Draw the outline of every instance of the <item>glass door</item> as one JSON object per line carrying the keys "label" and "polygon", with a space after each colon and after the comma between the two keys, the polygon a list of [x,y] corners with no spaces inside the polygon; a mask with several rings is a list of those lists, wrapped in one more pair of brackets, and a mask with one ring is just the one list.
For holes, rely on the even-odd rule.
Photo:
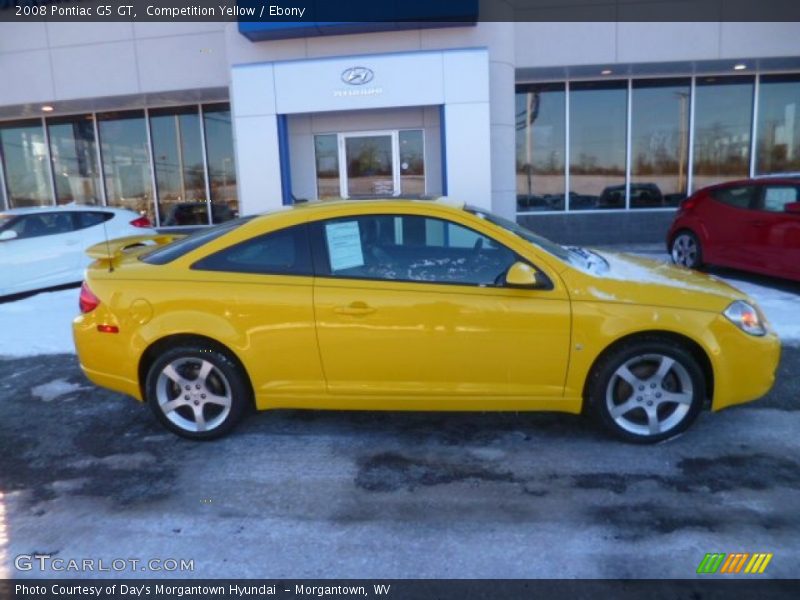
{"label": "glass door", "polygon": [[340,190],[343,198],[389,197],[400,195],[400,175],[398,167],[398,136],[397,131],[339,134],[340,166]]}

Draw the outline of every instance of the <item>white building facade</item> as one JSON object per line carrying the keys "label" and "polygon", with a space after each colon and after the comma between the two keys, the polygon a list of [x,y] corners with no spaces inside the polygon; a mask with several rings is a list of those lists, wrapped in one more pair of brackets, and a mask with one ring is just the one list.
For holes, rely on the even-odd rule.
{"label": "white building facade", "polygon": [[362,23],[360,33],[328,31],[321,35],[225,23],[0,23],[0,206],[77,203],[127,206],[147,214],[161,227],[205,224],[274,208],[300,199],[450,196],[517,219],[561,242],[602,243],[661,240],[679,202],[694,190],[711,183],[763,174],[800,172],[800,24],[719,22],[685,23],[607,22],[479,22],[472,25],[377,31]]}

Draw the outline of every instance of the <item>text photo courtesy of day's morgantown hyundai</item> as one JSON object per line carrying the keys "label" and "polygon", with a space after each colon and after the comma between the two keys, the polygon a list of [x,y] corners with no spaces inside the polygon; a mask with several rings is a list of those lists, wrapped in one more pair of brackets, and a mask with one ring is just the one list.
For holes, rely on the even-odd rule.
{"label": "text photo courtesy of day's morgantown hyundai", "polygon": [[427,3],[200,1],[0,1],[0,598],[229,598],[365,596],[401,599],[552,596],[796,598],[800,587],[800,7],[791,2],[651,1],[434,0]]}

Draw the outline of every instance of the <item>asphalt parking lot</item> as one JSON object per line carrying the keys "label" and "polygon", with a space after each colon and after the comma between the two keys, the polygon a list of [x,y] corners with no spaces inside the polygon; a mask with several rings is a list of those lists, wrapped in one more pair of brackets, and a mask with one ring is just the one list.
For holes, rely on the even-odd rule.
{"label": "asphalt parking lot", "polygon": [[230,437],[211,443],[188,442],[161,431],[149,411],[130,399],[91,386],[82,375],[72,354],[0,360],[0,533],[0,576],[78,576],[68,572],[15,571],[14,556],[41,553],[65,559],[193,559],[195,571],[173,574],[194,577],[676,577],[692,577],[705,552],[774,552],[765,577],[795,577],[800,553],[800,411],[800,348],[785,346],[776,387],[763,401],[702,417],[684,437],[655,446],[639,447],[615,442],[579,417],[548,414],[422,414],[279,411],[251,416]]}

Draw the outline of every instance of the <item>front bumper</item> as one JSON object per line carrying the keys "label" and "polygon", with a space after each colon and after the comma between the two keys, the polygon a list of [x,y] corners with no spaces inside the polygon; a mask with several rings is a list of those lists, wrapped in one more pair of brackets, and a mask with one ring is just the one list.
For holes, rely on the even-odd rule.
{"label": "front bumper", "polygon": [[756,400],[768,393],[774,384],[781,353],[781,345],[778,337],[773,331],[762,337],[751,336],[741,331],[721,315],[712,326],[713,332],[718,344],[711,358],[714,369],[714,392],[712,402],[712,410],[720,410],[731,406]]}

